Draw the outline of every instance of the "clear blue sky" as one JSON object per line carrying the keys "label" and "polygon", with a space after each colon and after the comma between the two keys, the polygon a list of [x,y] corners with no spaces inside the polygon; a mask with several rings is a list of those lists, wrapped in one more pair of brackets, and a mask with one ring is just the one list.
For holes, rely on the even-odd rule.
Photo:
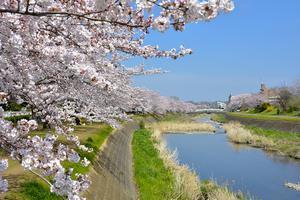
{"label": "clear blue sky", "polygon": [[[134,85],[144,87],[160,92],[162,95],[171,96],[177,96],[184,100],[193,100],[197,101],[208,100],[226,100],[230,93],[236,94],[243,93],[254,92],[258,91],[260,83],[263,82],[270,86],[281,86],[287,84],[291,84],[295,81],[300,78],[300,0],[235,0],[236,9],[231,13],[219,16],[217,19],[208,23],[201,23],[188,25],[184,32],[175,32],[171,30],[165,33],[160,33],[156,32],[148,36],[146,43],[157,44],[162,48],[167,49],[178,47],[182,44],[189,48],[193,48],[193,54],[174,61],[170,59],[152,59],[144,61],[146,65],[154,68],[160,67],[171,72],[167,74],[148,76],[142,76],[134,78]],[[132,64],[138,62],[136,60],[129,62]]]}

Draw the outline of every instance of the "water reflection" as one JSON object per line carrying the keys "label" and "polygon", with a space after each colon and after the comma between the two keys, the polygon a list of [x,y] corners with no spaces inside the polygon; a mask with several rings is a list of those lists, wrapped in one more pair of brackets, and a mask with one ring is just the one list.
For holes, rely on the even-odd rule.
{"label": "water reflection", "polygon": [[[277,162],[283,164],[287,163],[292,162],[298,163],[300,166],[300,161],[297,159],[296,159],[281,155],[278,153],[273,151],[269,151],[263,150],[265,151],[262,151],[268,158],[275,162]],[[256,147],[254,147],[248,146],[250,145],[240,144],[233,143],[229,141],[228,140],[229,145],[234,151],[238,153],[239,152],[243,151],[252,150],[252,149]]]}

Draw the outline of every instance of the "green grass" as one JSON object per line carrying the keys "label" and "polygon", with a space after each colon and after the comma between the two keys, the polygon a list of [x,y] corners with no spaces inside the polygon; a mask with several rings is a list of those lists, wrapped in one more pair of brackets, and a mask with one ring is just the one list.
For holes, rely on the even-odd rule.
{"label": "green grass", "polygon": [[4,118],[5,120],[13,122],[13,124],[17,124],[18,121],[22,119],[27,119],[27,120],[31,119],[31,115],[18,115],[20,116],[16,116],[6,117]]}
{"label": "green grass", "polygon": [[233,116],[244,118],[254,119],[263,120],[278,120],[289,121],[293,121],[300,122],[300,117],[291,116],[281,115],[273,115],[255,114],[251,114],[243,112],[227,112],[226,114]]}
{"label": "green grass", "polygon": [[251,114],[266,115],[273,116],[290,117],[288,116],[293,117],[297,117],[298,115],[298,111],[286,112],[280,112],[280,114],[278,114],[278,108],[274,107],[273,108],[272,110],[267,110],[260,112],[256,112],[255,109],[247,110],[249,111],[242,112],[240,113]]}
{"label": "green grass", "polygon": [[162,200],[171,199],[171,194],[173,193],[174,177],[171,171],[164,166],[163,160],[159,158],[159,153],[155,148],[153,144],[153,140],[151,138],[151,131],[144,129],[140,129],[134,133],[132,144],[133,152],[134,169],[135,180],[139,190],[140,200]]}
{"label": "green grass", "polygon": [[[74,133],[74,134],[78,136],[82,144],[88,147],[93,149],[93,151],[91,152],[86,152],[79,149],[76,149],[82,159],[83,158],[85,157],[94,164],[96,156],[99,151],[99,149],[107,137],[109,136],[113,129],[111,126],[103,124],[90,124],[92,125],[80,126],[76,127]],[[87,167],[82,166],[80,163],[74,163],[66,161],[65,162],[64,160],[63,165],[66,169],[73,168],[73,175],[77,173],[80,173],[85,174],[89,172],[89,166]]]}
{"label": "green grass", "polygon": [[272,148],[275,148],[272,150],[276,150],[279,151],[284,154],[289,156],[292,157],[300,158],[300,133],[293,133],[281,131],[266,129],[259,128],[251,126],[246,126],[244,127],[252,131],[252,133],[258,135],[263,136],[267,138],[272,139],[275,143],[276,145]]}
{"label": "green grass", "polygon": [[194,116],[192,115],[187,114],[183,113],[168,113],[160,117],[159,121],[182,121],[180,122],[187,121],[191,121]]}
{"label": "green grass", "polygon": [[225,115],[223,114],[212,114],[211,116],[211,120],[221,123],[227,123],[228,121],[225,117]]}
{"label": "green grass", "polygon": [[34,200],[63,200],[63,198],[58,196],[55,194],[50,192],[49,188],[47,187],[43,184],[37,181],[30,181],[26,182],[21,185],[21,190],[22,194],[20,195],[24,196],[25,199]]}

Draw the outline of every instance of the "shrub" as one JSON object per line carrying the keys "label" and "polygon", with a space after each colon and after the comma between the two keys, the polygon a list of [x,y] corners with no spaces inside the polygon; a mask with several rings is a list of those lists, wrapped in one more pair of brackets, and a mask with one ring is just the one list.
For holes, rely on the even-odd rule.
{"label": "shrub", "polygon": [[4,105],[3,109],[6,111],[21,111],[21,109],[27,105],[26,103],[18,104],[15,102],[9,102],[5,105]]}
{"label": "shrub", "polygon": [[20,116],[15,116],[7,117],[4,119],[12,122],[15,124],[20,120],[23,119],[27,119],[27,120],[31,119],[31,115],[18,115]]}
{"label": "shrub", "polygon": [[90,137],[88,137],[86,141],[90,143],[94,142],[92,141],[94,140]]}
{"label": "shrub", "polygon": [[145,129],[145,123],[142,119],[139,123],[140,130],[141,129]]}
{"label": "shrub", "polygon": [[266,102],[262,104],[255,107],[254,112],[258,113],[266,111],[266,112],[270,112],[274,109],[273,108],[270,104],[271,103],[266,103]]}

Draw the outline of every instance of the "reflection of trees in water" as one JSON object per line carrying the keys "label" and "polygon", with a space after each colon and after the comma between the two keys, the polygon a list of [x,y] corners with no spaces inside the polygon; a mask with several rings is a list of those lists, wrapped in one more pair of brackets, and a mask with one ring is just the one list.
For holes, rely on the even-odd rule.
{"label": "reflection of trees in water", "polygon": [[286,164],[293,163],[300,165],[300,161],[297,159],[292,158],[285,156],[279,154],[279,153],[272,151],[263,151],[267,156],[269,158],[276,163]]}

